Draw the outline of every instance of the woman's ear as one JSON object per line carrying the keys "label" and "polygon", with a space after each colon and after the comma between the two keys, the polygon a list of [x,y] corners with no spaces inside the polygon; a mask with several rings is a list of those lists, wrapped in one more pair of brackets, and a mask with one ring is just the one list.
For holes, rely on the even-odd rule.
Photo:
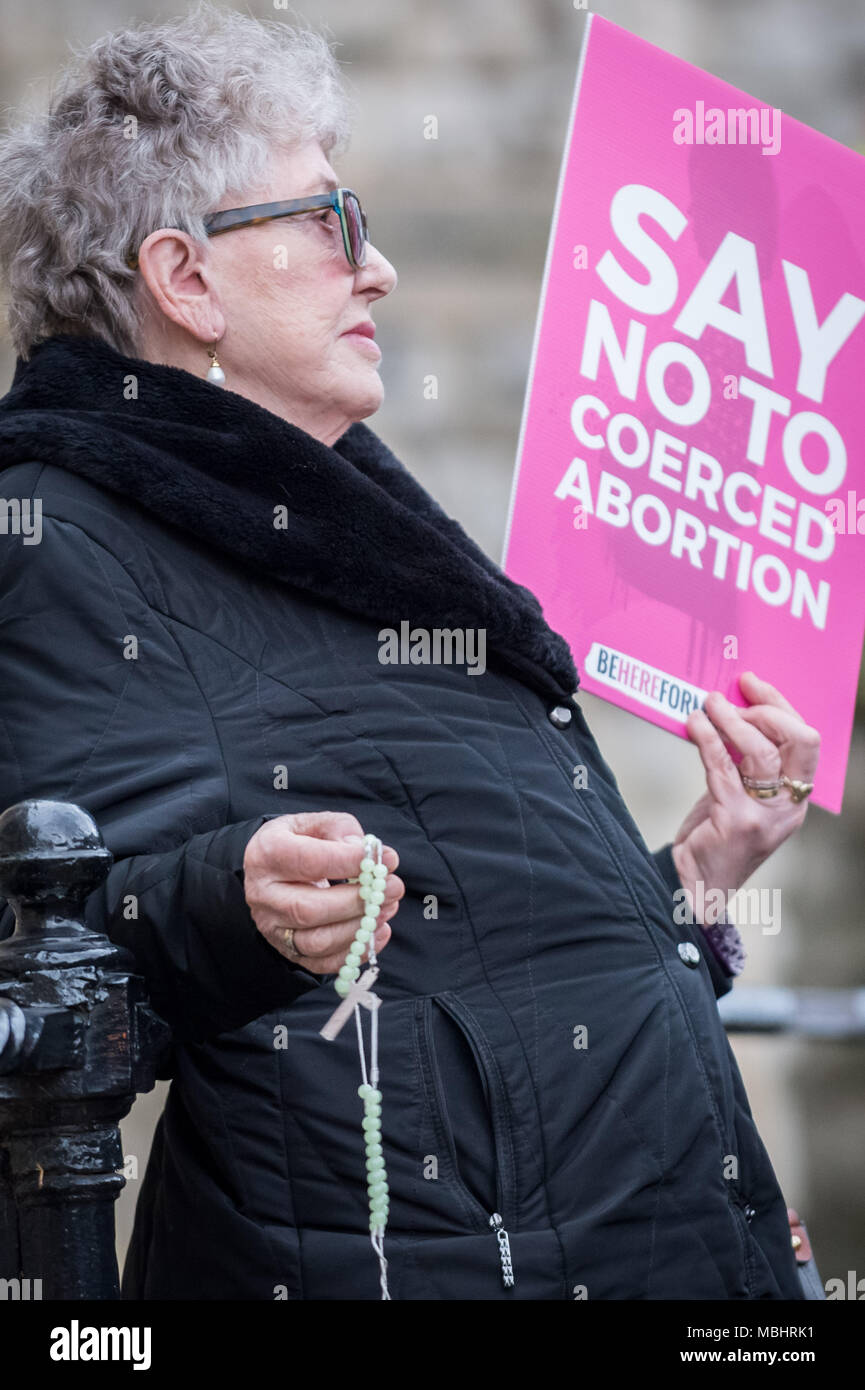
{"label": "woman's ear", "polygon": [[203,342],[211,343],[224,335],[226,324],[216,287],[208,266],[206,252],[192,236],[178,229],[164,228],[147,235],[138,252],[139,271],[159,312],[178,326]]}

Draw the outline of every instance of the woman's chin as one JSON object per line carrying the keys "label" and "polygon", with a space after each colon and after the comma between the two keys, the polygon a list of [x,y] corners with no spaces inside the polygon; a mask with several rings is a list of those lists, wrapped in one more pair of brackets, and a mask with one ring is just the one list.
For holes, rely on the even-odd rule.
{"label": "woman's chin", "polygon": [[380,378],[375,372],[371,380],[367,380],[354,391],[351,395],[346,397],[345,410],[353,419],[360,420],[376,412],[380,407],[384,398],[384,388]]}

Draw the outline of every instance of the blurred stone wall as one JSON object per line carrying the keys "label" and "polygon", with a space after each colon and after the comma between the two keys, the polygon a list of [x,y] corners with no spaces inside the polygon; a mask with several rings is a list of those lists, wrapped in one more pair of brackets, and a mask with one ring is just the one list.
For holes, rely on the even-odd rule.
{"label": "blurred stone wall", "polygon": [[[262,17],[327,27],[362,109],[351,148],[336,170],[365,200],[373,239],[400,271],[398,290],[375,308],[387,400],[370,424],[493,557],[499,560],[547,244],[584,17],[568,0],[367,0],[309,0],[291,12],[254,0],[246,8]],[[599,13],[851,146],[865,147],[865,20],[861,0],[669,0],[600,0]],[[852,1269],[865,1276],[865,1211],[860,1158],[865,1142],[861,1045],[741,1037],[733,1040],[755,1113],[789,1203],[798,1207],[809,1225],[824,1280]],[[858,730],[843,818],[812,808],[804,830],[751,882],[783,890],[783,928],[777,936],[753,936],[745,980],[756,983],[864,984],[865,960],[862,902],[865,889],[865,736]],[[181,13],[180,0],[56,0],[40,6],[1,0],[0,98],[5,109],[41,99],[70,42],[78,47],[126,21]],[[588,695],[583,708],[651,847],[668,840],[704,786],[698,756],[692,746]],[[125,1152],[137,1159],[140,1176],[165,1086],[139,1102],[124,1129]],[[118,1245],[124,1251],[138,1183],[132,1179],[119,1203]],[[0,341],[0,382],[11,378],[13,357]],[[438,399],[424,399],[424,376],[438,376]],[[435,115],[439,139],[424,140],[424,120]]]}

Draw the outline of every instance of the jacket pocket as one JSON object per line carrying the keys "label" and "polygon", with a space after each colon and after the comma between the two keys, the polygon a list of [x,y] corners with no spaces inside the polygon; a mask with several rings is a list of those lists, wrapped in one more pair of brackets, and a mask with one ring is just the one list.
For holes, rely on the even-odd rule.
{"label": "jacket pocket", "polygon": [[440,1152],[438,1156],[440,1175],[453,1191],[472,1229],[496,1237],[503,1284],[507,1289],[514,1285],[508,1230],[514,1219],[514,1159],[504,1084],[492,1048],[474,1016],[456,995],[448,992],[419,999],[416,1004],[418,1041],[427,1111]]}

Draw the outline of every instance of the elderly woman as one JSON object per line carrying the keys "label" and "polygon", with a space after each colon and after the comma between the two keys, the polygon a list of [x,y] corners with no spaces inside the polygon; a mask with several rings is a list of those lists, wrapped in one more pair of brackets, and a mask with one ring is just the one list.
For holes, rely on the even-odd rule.
{"label": "elderly woman", "polygon": [[[0,151],[0,240],[18,368],[0,410],[3,493],[41,506],[41,535],[2,538],[2,804],[33,796],[77,801],[97,818],[116,863],[88,905],[89,920],[133,953],[156,1008],[173,1027],[173,1078],[138,1203],[123,1295],[140,1299],[800,1299],[784,1201],[752,1116],[715,1004],[739,968],[731,928],[681,920],[676,894],[736,889],[803,818],[819,740],[772,687],[749,676],[742,710],[715,693],[689,723],[709,784],[672,846],[649,853],[582,715],[571,653],[529,591],[509,580],[422,488],[365,423],[383,400],[372,310],[397,284],[396,270],[367,237],[362,207],[332,163],[347,139],[348,103],[331,49],[320,35],[201,6],[180,21],[115,33],[95,45],[55,92],[49,115],[12,132]],[[413,643],[442,626],[484,640],[484,663],[383,659],[388,632],[407,622]],[[331,1041],[321,1036],[364,951],[381,952],[374,996]],[[383,841],[384,901],[360,907],[361,835]],[[376,1023],[381,1082],[362,1088],[357,1033],[367,1058]],[[773,799],[751,797],[740,774],[782,787]]]}

